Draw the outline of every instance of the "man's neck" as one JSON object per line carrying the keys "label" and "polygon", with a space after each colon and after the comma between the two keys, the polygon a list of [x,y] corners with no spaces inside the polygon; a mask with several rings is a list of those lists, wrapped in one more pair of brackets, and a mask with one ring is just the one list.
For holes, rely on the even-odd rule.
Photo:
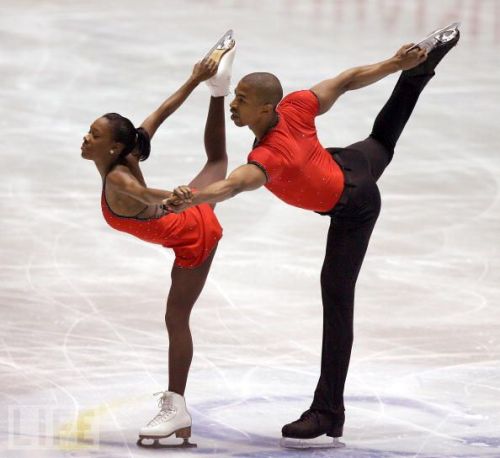
{"label": "man's neck", "polygon": [[277,113],[273,111],[273,113],[260,120],[255,125],[249,126],[255,136],[257,140],[261,140],[268,132],[270,130],[278,124],[279,118]]}

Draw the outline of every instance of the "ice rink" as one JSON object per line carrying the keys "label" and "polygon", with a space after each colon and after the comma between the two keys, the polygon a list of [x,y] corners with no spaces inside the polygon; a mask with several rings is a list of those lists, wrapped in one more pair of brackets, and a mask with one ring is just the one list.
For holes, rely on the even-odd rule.
{"label": "ice rink", "polygon": [[[0,457],[5,458],[197,456],[238,457],[500,457],[500,0],[236,0],[190,1],[2,0],[0,7],[0,121],[1,184]],[[199,448],[188,450],[144,450],[135,446],[138,430],[158,412],[153,393],[167,388],[167,339],[164,323],[165,298],[169,288],[173,253],[109,229],[100,212],[100,178],[92,162],[80,159],[80,141],[94,118],[113,110],[130,117],[137,125],[186,79],[194,63],[226,29],[234,28],[238,44],[233,81],[252,71],[271,71],[281,78],[286,92],[308,87],[347,68],[388,58],[402,45],[454,20],[462,21],[462,40],[438,67],[437,74],[425,90],[397,148],[394,160],[379,183],[384,205],[358,282],[355,321],[355,341],[346,390],[345,449],[297,452],[279,448],[280,429],[309,406],[319,373],[322,318],[319,278],[329,220],[325,217],[285,205],[264,189],[244,194],[216,207],[224,232],[209,279],[191,317],[195,351],[186,397],[193,419],[193,440]],[[205,161],[202,138],[209,94],[204,85],[161,128],[143,170],[149,186],[167,189],[189,182]],[[398,77],[393,75],[372,86],[345,94],[328,114],[316,120],[324,146],[343,146],[365,138]],[[226,118],[231,169],[245,162],[253,140],[250,130],[237,128]]]}

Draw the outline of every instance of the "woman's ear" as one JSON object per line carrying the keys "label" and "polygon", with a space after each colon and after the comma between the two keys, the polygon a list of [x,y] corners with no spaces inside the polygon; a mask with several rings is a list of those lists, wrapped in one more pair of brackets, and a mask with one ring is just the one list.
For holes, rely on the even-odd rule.
{"label": "woman's ear", "polygon": [[118,142],[114,142],[111,149],[115,152],[116,156],[117,155],[121,154],[125,147],[126,146],[122,143]]}

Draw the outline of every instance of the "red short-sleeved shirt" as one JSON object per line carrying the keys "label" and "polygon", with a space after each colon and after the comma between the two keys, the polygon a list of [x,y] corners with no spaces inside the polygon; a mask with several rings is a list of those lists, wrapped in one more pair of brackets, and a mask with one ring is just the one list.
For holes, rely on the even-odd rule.
{"label": "red short-sleeved shirt", "polygon": [[314,120],[319,110],[319,102],[314,93],[309,90],[290,93],[281,101],[277,108],[279,123],[265,135],[250,153],[247,162],[256,164],[265,171],[268,180],[265,186],[280,199],[291,205],[310,210],[325,212],[331,210],[339,200],[344,187],[344,178],[341,169],[331,156],[321,145],[318,139]]}

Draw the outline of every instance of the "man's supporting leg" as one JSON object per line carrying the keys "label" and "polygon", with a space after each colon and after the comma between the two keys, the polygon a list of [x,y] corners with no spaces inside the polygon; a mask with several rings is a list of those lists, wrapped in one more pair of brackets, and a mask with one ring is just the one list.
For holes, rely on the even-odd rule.
{"label": "man's supporting leg", "polygon": [[[332,218],[328,235],[326,251],[321,277],[324,325],[322,352],[321,374],[311,408],[342,416],[344,408],[343,401],[344,385],[349,363],[353,337],[353,320],[355,287],[361,266],[365,256],[370,238],[380,210],[380,196],[377,185],[373,182],[365,185],[365,189],[358,189],[354,192],[363,194],[368,198],[363,200],[366,204],[363,209],[357,209],[357,216],[341,215]],[[346,207],[345,212],[349,213],[350,208]]]}
{"label": "man's supporting leg", "polygon": [[[321,275],[321,282],[323,306],[323,334],[321,368],[321,373],[310,410],[306,411],[299,420],[284,426],[282,432],[284,437],[305,439],[317,437],[324,434],[334,437],[342,436],[344,417],[343,391],[348,369],[353,339],[353,318],[355,285],[368,245],[369,240],[380,210],[380,195],[376,184],[367,169],[358,179],[348,206],[338,215],[332,217],[328,237],[325,257]],[[347,155],[356,156],[355,152],[347,151]]]}

